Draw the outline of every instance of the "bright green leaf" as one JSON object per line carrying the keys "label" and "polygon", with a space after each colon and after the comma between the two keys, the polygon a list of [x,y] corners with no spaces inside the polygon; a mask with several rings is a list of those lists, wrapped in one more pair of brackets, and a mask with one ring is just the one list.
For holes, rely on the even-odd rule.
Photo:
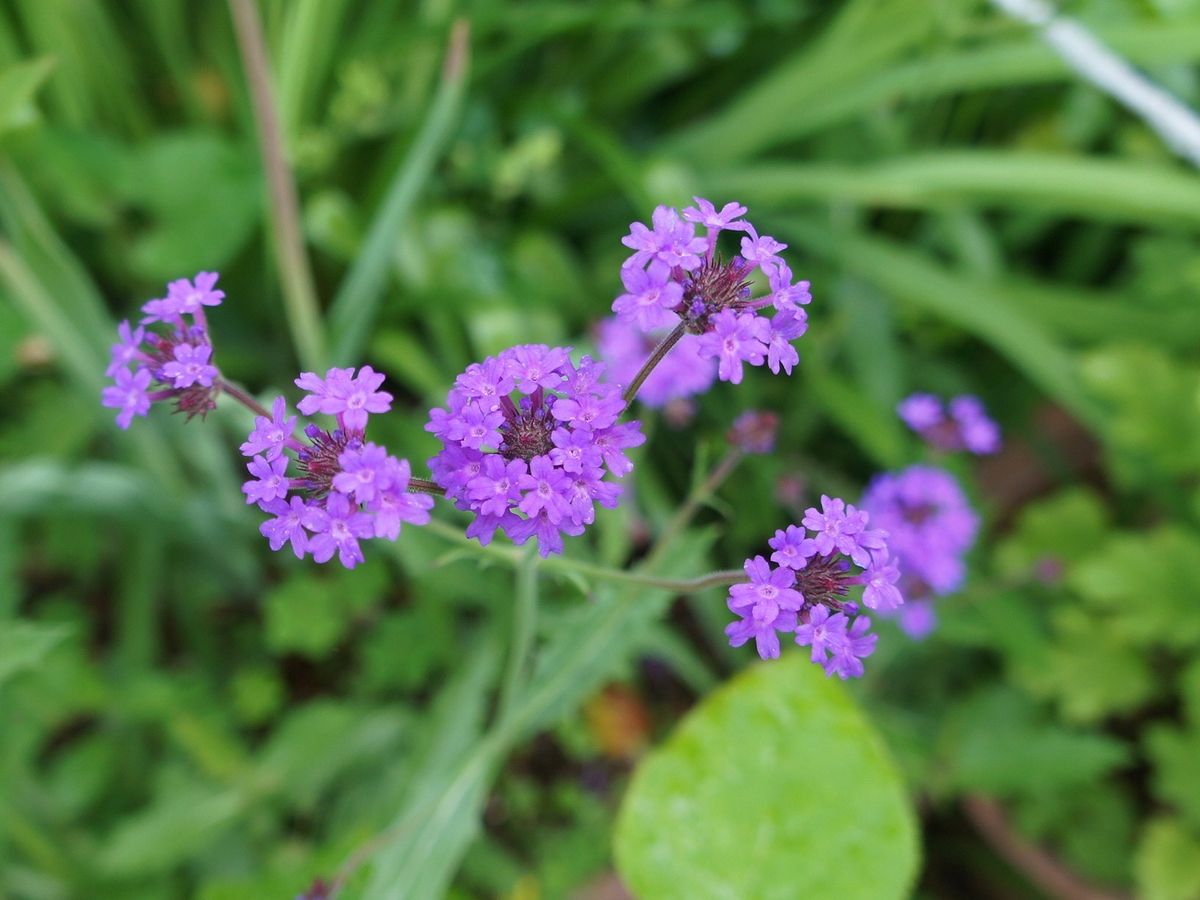
{"label": "bright green leaf", "polygon": [[880,740],[838,682],[831,682],[800,653],[781,661],[755,666],[710,696],[686,717],[669,741],[641,763],[623,803],[616,834],[616,858],[622,877],[636,896],[660,898],[789,898],[815,891],[826,897],[882,899],[908,896],[918,863],[915,819],[900,777]]}
{"label": "bright green leaf", "polygon": [[1194,900],[1200,896],[1200,837],[1175,820],[1162,818],[1150,822],[1145,829],[1135,856],[1135,874],[1140,896],[1145,900]]}

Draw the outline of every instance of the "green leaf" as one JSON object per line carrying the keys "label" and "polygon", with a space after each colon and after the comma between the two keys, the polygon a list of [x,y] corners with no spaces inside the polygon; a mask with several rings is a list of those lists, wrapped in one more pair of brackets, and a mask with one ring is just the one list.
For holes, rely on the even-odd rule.
{"label": "green leaf", "polygon": [[21,127],[33,121],[36,115],[32,102],[34,96],[56,66],[56,60],[52,57],[44,56],[39,58],[11,64],[0,70],[0,135]]}
{"label": "green leaf", "polygon": [[1129,761],[1129,749],[1118,740],[1101,734],[1068,729],[1046,720],[1030,700],[1013,689],[999,687],[981,692],[951,713],[939,738],[943,784],[956,789],[975,790],[1006,796],[1021,796],[1070,787],[1084,787]]}
{"label": "green leaf", "polygon": [[1051,497],[1023,508],[1015,528],[997,549],[995,557],[1000,574],[1012,579],[1048,574],[1044,569],[1049,568],[1049,573],[1091,555],[1106,535],[1109,525],[1109,515],[1103,502],[1093,491],[1083,488],[1069,488]]}
{"label": "green leaf", "polygon": [[1056,699],[1066,720],[1086,723],[1097,721],[1109,715],[1131,712],[1155,695],[1158,682],[1144,653],[1133,647],[1103,619],[1091,616],[1075,607],[1063,609],[1056,619],[1057,637],[1038,671],[1027,679],[1035,693]]}
{"label": "green leaf", "polygon": [[1173,647],[1188,647],[1200,642],[1200,616],[1196,616],[1196,585],[1200,583],[1200,536],[1172,526],[1165,526],[1146,534],[1123,534],[1115,536],[1068,576],[1068,583],[1096,607],[1109,612],[1116,632],[1139,645],[1157,643]]}
{"label": "green leaf", "polygon": [[0,623],[0,686],[20,673],[36,668],[52,650],[70,635],[73,629],[69,626],[44,624],[19,620]]}
{"label": "green leaf", "polygon": [[1135,873],[1139,896],[1144,900],[1194,900],[1200,896],[1200,836],[1185,827],[1175,819],[1161,818],[1151,821],[1145,828],[1135,856]]}
{"label": "green leaf", "polygon": [[615,849],[618,870],[634,895],[658,898],[789,898],[815,891],[824,897],[880,899],[909,896],[918,863],[916,823],[905,789],[883,744],[840,684],[829,680],[800,653],[780,661],[754,666],[706,699],[686,717],[669,740],[640,764],[623,803],[617,826]]}
{"label": "green leaf", "polygon": [[1153,784],[1155,793],[1164,802],[1174,805],[1193,828],[1200,829],[1200,766],[1196,765],[1200,757],[1200,727],[1182,730],[1160,724],[1149,729],[1144,738],[1148,753],[1154,764]]}

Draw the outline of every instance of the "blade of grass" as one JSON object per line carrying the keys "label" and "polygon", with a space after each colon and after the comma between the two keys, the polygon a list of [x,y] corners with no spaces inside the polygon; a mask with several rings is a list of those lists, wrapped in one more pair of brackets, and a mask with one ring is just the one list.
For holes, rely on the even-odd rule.
{"label": "blade of grass", "polygon": [[882,291],[955,324],[994,347],[1029,378],[1089,426],[1100,428],[1104,422],[1103,413],[1078,382],[1076,362],[1070,353],[1007,299],[1002,285],[956,274],[917,252],[883,239],[869,237],[855,230],[831,230],[803,220],[782,220],[780,230],[798,236],[800,244],[876,285]]}
{"label": "blade of grass", "polygon": [[392,176],[382,204],[371,225],[362,247],[331,305],[328,318],[333,337],[333,361],[342,364],[355,360],[362,351],[375,322],[384,287],[393,242],[399,229],[434,167],[456,121],[467,79],[469,29],[466,20],[458,20],[452,29],[440,83],[428,113],[407,155]]}
{"label": "blade of grass", "polygon": [[268,186],[275,254],[282,280],[286,316],[301,364],[306,368],[322,371],[326,360],[324,340],[311,268],[304,244],[296,186],[286,156],[267,63],[267,55],[261,23],[254,0],[229,0],[259,136],[259,145]]}
{"label": "blade of grass", "polygon": [[294,146],[314,97],[327,76],[330,60],[338,46],[338,30],[348,6],[347,0],[299,0],[287,7],[280,52],[276,68],[279,73],[279,114],[286,145]]}
{"label": "blade of grass", "polygon": [[964,205],[989,204],[1085,215],[1099,220],[1164,225],[1200,226],[1200,177],[1180,167],[1076,156],[983,151],[945,151],[892,160],[869,166],[849,166],[838,164],[758,164],[749,172],[729,170],[707,177],[706,184],[713,192],[768,206],[807,200],[850,202],[889,208],[944,208]]}
{"label": "blade of grass", "polygon": [[[885,65],[838,80],[833,90],[826,76],[810,81],[809,61],[802,55],[787,61],[743,92],[724,109],[667,139],[662,148],[666,155],[688,155],[714,162],[732,162],[745,159],[769,148],[851,120],[867,112],[902,101],[924,100],[966,91],[1022,86],[1064,79],[1072,74],[1070,68],[1049,48],[1027,37],[994,42],[990,45],[928,50],[913,62]],[[1177,22],[1128,24],[1097,30],[1106,43],[1134,63],[1160,65],[1193,62],[1200,58],[1200,23]]]}

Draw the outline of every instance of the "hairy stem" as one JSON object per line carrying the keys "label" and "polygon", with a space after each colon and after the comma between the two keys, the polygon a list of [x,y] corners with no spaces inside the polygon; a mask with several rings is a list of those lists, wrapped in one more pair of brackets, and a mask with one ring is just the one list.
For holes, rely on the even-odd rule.
{"label": "hairy stem", "polygon": [[686,325],[681,321],[654,349],[637,374],[625,390],[622,396],[627,408],[631,404],[638,391],[654,369],[665,357],[686,332]]}
{"label": "hairy stem", "polygon": [[272,420],[272,413],[261,404],[241,386],[222,378],[220,380],[220,391],[244,406],[257,415]]}
{"label": "hairy stem", "polygon": [[432,480],[417,478],[410,478],[409,485],[409,491],[430,494],[436,496],[445,496],[445,489]]}

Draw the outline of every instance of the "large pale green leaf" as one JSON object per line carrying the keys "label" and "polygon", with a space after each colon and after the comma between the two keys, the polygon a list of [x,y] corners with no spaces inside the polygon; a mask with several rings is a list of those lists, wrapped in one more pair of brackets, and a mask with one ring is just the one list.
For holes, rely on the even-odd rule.
{"label": "large pale green leaf", "polygon": [[624,880],[636,896],[661,900],[668,898],[789,898],[807,895],[878,900],[907,896],[917,869],[918,851],[914,816],[899,775],[880,739],[840,684],[829,680],[800,653],[777,662],[755,666],[707,699],[686,718],[666,744],[642,761],[626,796],[617,826],[616,859]]}

